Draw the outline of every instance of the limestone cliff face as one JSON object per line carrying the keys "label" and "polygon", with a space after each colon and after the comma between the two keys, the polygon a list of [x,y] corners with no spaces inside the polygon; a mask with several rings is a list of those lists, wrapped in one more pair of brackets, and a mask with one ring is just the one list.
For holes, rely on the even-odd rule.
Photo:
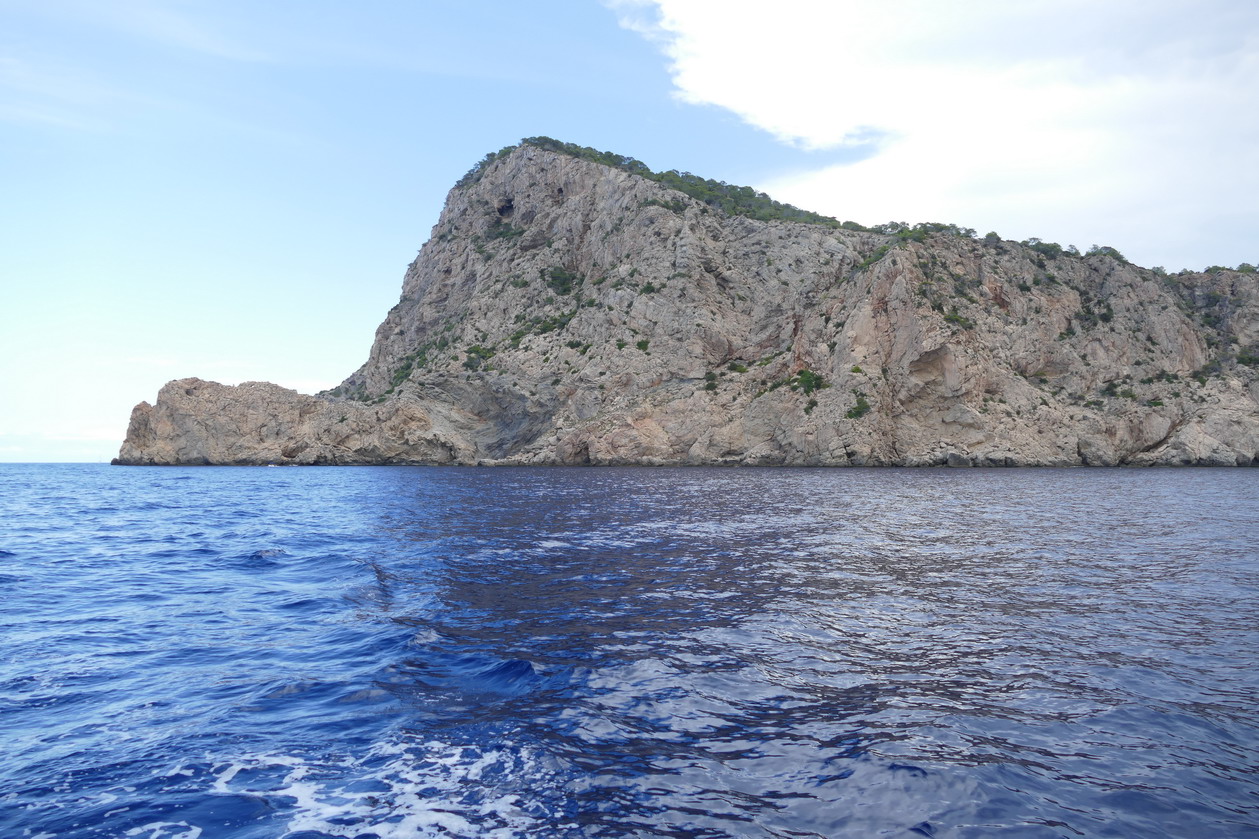
{"label": "limestone cliff face", "polygon": [[380,325],[367,362],[330,394],[307,396],[259,382],[230,387],[188,378],[164,386],[155,405],[137,405],[117,463],[370,463],[952,465],[1253,464],[1259,456],[1259,283],[1254,275],[1229,271],[1166,277],[1105,255],[1048,257],[1020,244],[939,233],[914,241],[876,233],[729,216],[639,175],[524,144],[451,193],[432,237],[405,275],[401,299]]}

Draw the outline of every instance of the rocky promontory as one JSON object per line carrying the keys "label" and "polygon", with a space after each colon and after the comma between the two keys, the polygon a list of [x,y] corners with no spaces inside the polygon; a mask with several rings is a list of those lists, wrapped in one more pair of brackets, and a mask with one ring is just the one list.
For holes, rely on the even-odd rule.
{"label": "rocky promontory", "polygon": [[942,224],[873,228],[821,219],[726,185],[653,173],[636,162],[536,138],[487,158],[451,191],[437,226],[404,277],[401,299],[381,324],[366,362],[333,391],[311,396],[258,381],[231,387],[191,378],[167,383],[154,403],[136,406],[116,464],[407,464],[1250,465],[1259,460],[1259,278],[1249,269],[1169,274],[1132,265],[1110,247],[1083,254],[1032,239],[1019,244]]}

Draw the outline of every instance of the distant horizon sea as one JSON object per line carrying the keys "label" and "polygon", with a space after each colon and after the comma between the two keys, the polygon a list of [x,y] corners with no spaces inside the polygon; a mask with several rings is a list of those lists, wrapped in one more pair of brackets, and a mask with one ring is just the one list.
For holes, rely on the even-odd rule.
{"label": "distant horizon sea", "polygon": [[860,838],[1259,837],[1259,470],[1188,468],[962,469],[707,467],[132,467],[0,463],[0,836],[36,839],[376,839],[482,837]]}

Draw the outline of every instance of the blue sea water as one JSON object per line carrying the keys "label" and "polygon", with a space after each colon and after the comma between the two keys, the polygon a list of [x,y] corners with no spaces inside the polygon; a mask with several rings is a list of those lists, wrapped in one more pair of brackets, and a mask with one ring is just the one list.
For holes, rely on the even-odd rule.
{"label": "blue sea water", "polygon": [[413,837],[1259,837],[1259,470],[490,469],[470,468],[135,468],[0,465],[0,835],[7,837],[258,838]]}

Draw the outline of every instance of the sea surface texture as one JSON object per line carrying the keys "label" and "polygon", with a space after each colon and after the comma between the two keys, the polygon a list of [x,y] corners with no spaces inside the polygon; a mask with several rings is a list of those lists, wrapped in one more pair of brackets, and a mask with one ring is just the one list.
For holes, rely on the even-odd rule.
{"label": "sea surface texture", "polygon": [[317,468],[132,468],[0,465],[0,836],[167,839],[375,837],[1259,837],[1259,470],[968,470]]}

